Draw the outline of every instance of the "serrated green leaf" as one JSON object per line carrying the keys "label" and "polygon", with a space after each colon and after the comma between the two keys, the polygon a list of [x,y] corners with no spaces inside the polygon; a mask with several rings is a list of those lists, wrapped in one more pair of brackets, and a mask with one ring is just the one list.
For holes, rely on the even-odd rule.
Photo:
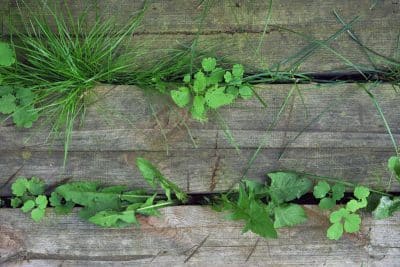
{"label": "serrated green leaf", "polygon": [[228,71],[224,74],[224,79],[226,83],[228,83],[232,81],[233,77],[232,78],[232,73]]}
{"label": "serrated green leaf", "polygon": [[0,97],[0,113],[6,114],[10,114],[14,112],[17,108],[16,102],[16,98],[12,94],[8,94],[6,95],[2,95],[4,96]]}
{"label": "serrated green leaf", "polygon": [[365,199],[369,196],[370,192],[368,188],[363,186],[359,186],[355,187],[354,191],[354,195],[357,199],[362,200],[360,199]]}
{"label": "serrated green leaf", "polygon": [[202,61],[202,66],[204,70],[204,71],[209,72],[213,71],[215,69],[216,65],[216,59],[214,58],[208,57],[210,58],[204,58]]}
{"label": "serrated green leaf", "polygon": [[269,173],[268,175],[271,179],[271,185],[269,189],[271,194],[272,200],[279,204],[280,203],[287,202],[300,197],[310,191],[312,187],[312,182],[308,179],[299,177],[297,174],[288,172],[276,172],[274,173]]}
{"label": "serrated green leaf", "polygon": [[248,85],[241,85],[239,88],[239,92],[240,96],[244,99],[249,99],[253,96],[253,92],[252,88]]}
{"label": "serrated green leaf", "polygon": [[206,119],[205,115],[206,113],[205,100],[203,96],[199,96],[195,95],[193,101],[193,105],[191,109],[191,113],[193,118],[199,121],[205,121]]}
{"label": "serrated green leaf", "polygon": [[28,191],[33,195],[37,196],[43,194],[45,190],[45,185],[44,181],[36,177],[31,177],[33,178],[29,179],[26,186]]}
{"label": "serrated green leaf", "polygon": [[10,45],[6,43],[2,42],[0,42],[0,66],[8,67],[15,63],[15,59],[14,52]]}
{"label": "serrated green leaf", "polygon": [[225,87],[217,87],[210,89],[207,91],[205,96],[205,100],[208,106],[213,109],[216,109],[222,106],[231,104],[233,102],[235,98],[233,95],[225,93]]}
{"label": "serrated green leaf", "polygon": [[14,183],[13,183],[11,187],[12,191],[12,194],[18,197],[20,197],[24,195],[27,190],[28,182],[28,181],[26,178],[20,177],[19,178],[18,177]]}
{"label": "serrated green leaf", "polygon": [[396,156],[393,156],[389,158],[388,162],[388,166],[389,170],[393,172],[396,176],[399,181],[400,179],[400,157]]}
{"label": "serrated green leaf", "polygon": [[274,211],[275,216],[274,227],[278,228],[297,225],[303,223],[307,221],[307,216],[304,210],[300,205],[294,204],[289,204],[285,205],[281,205],[275,208]]}
{"label": "serrated green leaf", "polygon": [[313,193],[314,197],[319,198],[324,198],[326,195],[330,190],[330,185],[325,181],[319,181],[317,185],[315,186],[314,187]]}
{"label": "serrated green leaf", "polygon": [[332,197],[336,202],[344,197],[345,190],[345,186],[337,183],[338,184],[333,185],[332,188]]}
{"label": "serrated green leaf", "polygon": [[361,218],[358,214],[349,214],[343,219],[345,219],[344,224],[344,230],[348,233],[352,233],[356,232],[360,230]]}
{"label": "serrated green leaf", "polygon": [[45,215],[45,209],[37,208],[36,208],[32,210],[31,215],[32,219],[36,222],[40,222],[43,218]]}
{"label": "serrated green leaf", "polygon": [[29,200],[25,202],[21,208],[22,211],[26,213],[27,212],[31,211],[35,206],[35,202],[33,200]]}
{"label": "serrated green leaf", "polygon": [[13,113],[12,117],[14,122],[18,127],[31,128],[34,122],[38,120],[39,116],[37,110],[32,106],[23,106],[25,107],[20,107]]}
{"label": "serrated green leaf", "polygon": [[396,198],[390,199],[390,198],[386,196],[382,196],[380,199],[379,203],[375,210],[373,211],[373,215],[375,219],[384,219],[392,216],[394,212],[399,211],[400,209],[400,198]]}
{"label": "serrated green leaf", "polygon": [[135,212],[132,210],[128,210],[130,211],[117,212],[119,211],[101,211],[97,213],[93,216],[88,219],[91,222],[97,225],[104,227],[116,227],[120,226],[117,222],[121,221],[128,224],[138,224],[138,222],[135,216]]}
{"label": "serrated green leaf", "polygon": [[319,207],[322,209],[323,209],[327,210],[332,208],[336,205],[336,201],[331,198],[327,197],[328,198],[322,198],[319,203]]}
{"label": "serrated green leaf", "polygon": [[334,223],[329,227],[327,231],[327,235],[328,239],[333,240],[339,240],[340,238],[343,234],[343,225],[340,223]]}
{"label": "serrated green leaf", "polygon": [[177,89],[179,90],[171,90],[171,97],[176,105],[177,105],[182,108],[186,106],[190,102],[191,96],[189,88],[185,87],[181,87]]}
{"label": "serrated green leaf", "polygon": [[43,195],[39,195],[35,200],[35,202],[38,208],[43,209],[45,209],[47,207],[48,203],[47,197]]}
{"label": "serrated green leaf", "polygon": [[199,71],[194,76],[193,90],[195,93],[199,93],[203,92],[206,88],[207,82],[207,80],[203,72]]}
{"label": "serrated green leaf", "polygon": [[232,73],[235,78],[242,78],[244,74],[244,69],[242,65],[240,64],[235,64],[232,69]]}
{"label": "serrated green leaf", "polygon": [[67,214],[71,213],[73,208],[75,205],[73,202],[69,201],[68,202],[63,199],[58,193],[54,192],[53,191],[49,199],[50,203],[50,205],[54,207],[56,214]]}

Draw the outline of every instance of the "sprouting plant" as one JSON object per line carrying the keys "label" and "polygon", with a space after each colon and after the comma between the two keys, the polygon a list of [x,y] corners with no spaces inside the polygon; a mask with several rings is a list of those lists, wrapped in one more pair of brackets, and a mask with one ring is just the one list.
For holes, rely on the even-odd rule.
{"label": "sprouting plant", "polygon": [[277,228],[292,226],[303,223],[308,219],[303,208],[299,205],[288,202],[300,197],[306,193],[311,189],[312,185],[311,180],[299,176],[293,173],[279,172],[267,174],[271,179],[270,185],[262,184],[254,181],[244,180],[239,184],[239,188],[237,194],[224,194],[219,198],[215,207],[217,211],[229,211],[230,215],[226,218],[233,220],[242,220],[246,222],[242,232],[251,231],[265,238],[277,238]]}
{"label": "sprouting plant", "polygon": [[315,198],[320,199],[319,206],[322,209],[329,209],[333,208],[336,204],[336,202],[344,197],[345,187],[343,184],[337,183],[332,186],[332,187],[325,181],[319,181],[317,185],[315,186],[314,187],[313,194]]}
{"label": "sprouting plant", "polygon": [[216,109],[222,106],[228,105],[234,102],[239,96],[245,99],[250,98],[253,94],[253,90],[250,84],[243,82],[244,69],[242,65],[236,64],[233,66],[232,71],[226,71],[219,67],[217,67],[217,62],[215,58],[204,58],[202,61],[202,69],[197,72],[192,76],[191,74],[186,74],[183,79],[185,86],[180,87],[176,90],[171,90],[170,95],[174,102],[180,107],[185,107],[191,105],[190,110],[193,118],[200,121],[205,121],[207,118],[207,111],[211,109]]}
{"label": "sprouting plant", "polygon": [[[34,121],[32,113],[35,113],[34,117],[46,117],[44,122],[50,124],[52,134],[64,134],[64,164],[66,160],[72,131],[76,125],[76,121],[82,119],[86,109],[93,102],[93,97],[96,93],[93,89],[98,83],[111,83],[126,71],[134,65],[135,51],[128,52],[122,48],[122,43],[131,36],[139,24],[147,6],[142,10],[124,26],[119,29],[115,27],[113,19],[103,20],[99,17],[92,23],[85,12],[77,18],[73,18],[67,6],[56,5],[52,6],[46,1],[39,1],[50,17],[44,16],[34,12],[27,7],[28,12],[19,14],[27,21],[23,32],[19,32],[14,29],[12,33],[18,36],[20,42],[13,44],[23,56],[24,60],[12,67],[0,69],[0,74],[3,79],[3,84],[15,88],[26,88],[23,90],[36,94],[32,104],[24,106],[15,116],[14,120],[27,127]],[[3,100],[8,102],[8,112],[14,108],[10,104],[15,100],[9,95]],[[0,45],[0,52],[4,50],[3,45]],[[7,65],[14,61],[7,60]]]}
{"label": "sprouting plant", "polygon": [[46,208],[48,203],[47,197],[44,195],[45,191],[45,185],[43,181],[35,177],[33,177],[29,180],[23,177],[19,177],[12,185],[12,192],[14,196],[11,201],[11,205],[14,209],[20,207],[23,212],[31,212],[31,216],[34,221],[38,222],[44,217]]}
{"label": "sprouting plant", "polygon": [[338,210],[331,213],[329,218],[332,225],[328,228],[327,232],[327,236],[329,239],[336,240],[340,239],[344,232],[350,233],[354,233],[360,230],[361,220],[361,216],[356,212],[361,209],[367,207],[368,202],[367,199],[370,194],[370,190],[363,186],[357,186],[354,190],[355,199],[351,199],[344,207]]}
{"label": "sprouting plant", "polygon": [[49,199],[44,195],[45,189],[45,185],[43,181],[34,177],[30,179],[22,178],[18,178],[12,185],[12,190],[14,197],[11,202],[13,208],[21,207],[22,212],[27,212],[31,211],[32,218],[37,222],[41,220],[45,214],[45,210],[49,202],[57,214],[69,214],[75,206],[83,207],[80,210],[79,215],[90,222],[103,227],[122,227],[138,223],[136,216],[138,214],[149,216],[156,216],[160,214],[158,210],[163,207],[179,202],[185,202],[188,196],[177,186],[162,175],[158,169],[153,166],[150,162],[142,158],[138,158],[136,162],[139,169],[146,181],[154,188],[160,186],[165,192],[166,199],[154,193],[149,193],[142,189],[128,190],[126,186],[111,186],[105,187],[95,182],[71,182],[57,186],[51,194]]}

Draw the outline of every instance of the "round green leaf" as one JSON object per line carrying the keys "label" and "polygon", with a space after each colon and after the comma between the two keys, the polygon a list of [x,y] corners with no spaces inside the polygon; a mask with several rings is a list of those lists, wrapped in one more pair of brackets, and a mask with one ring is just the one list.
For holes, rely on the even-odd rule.
{"label": "round green leaf", "polygon": [[1,97],[0,98],[0,113],[6,114],[10,114],[14,112],[17,108],[16,102],[16,98],[12,94],[8,94]]}
{"label": "round green leaf", "polygon": [[349,233],[353,233],[359,231],[361,222],[361,217],[357,214],[350,214],[345,217],[344,228],[344,230]]}
{"label": "round green leaf", "polygon": [[21,208],[22,211],[26,213],[27,212],[28,212],[34,208],[35,206],[35,202],[33,200],[29,200],[25,202]]}
{"label": "round green leaf", "polygon": [[191,75],[190,74],[186,74],[183,79],[184,82],[186,83],[190,83],[191,79]]}
{"label": "round green leaf", "polygon": [[345,186],[342,184],[336,184],[332,186],[332,197],[336,202],[344,197],[345,190]]}
{"label": "round green leaf", "polygon": [[15,61],[14,52],[9,44],[2,42],[0,42],[0,66],[4,66],[6,67],[10,66],[15,63]]}
{"label": "round green leaf", "polygon": [[210,72],[215,69],[216,65],[216,59],[214,58],[204,58],[202,61],[202,66],[204,70],[205,71]]}
{"label": "round green leaf", "polygon": [[231,82],[233,78],[232,79],[232,75],[231,72],[227,71],[224,76],[225,82],[227,83]]}
{"label": "round green leaf", "polygon": [[327,182],[323,181],[319,181],[317,185],[314,188],[313,193],[314,197],[319,198],[324,198],[326,195],[330,190],[330,186]]}
{"label": "round green leaf", "polygon": [[363,186],[357,186],[354,190],[354,194],[356,198],[361,199],[359,200],[367,198],[369,196],[370,192],[368,188]]}
{"label": "round green leaf", "polygon": [[343,225],[340,223],[334,223],[328,228],[327,233],[327,237],[332,240],[339,240],[340,238],[343,234]]}
{"label": "round green leaf", "polygon": [[40,209],[45,209],[47,206],[48,202],[47,197],[43,195],[39,195],[36,199],[35,201],[37,205]]}
{"label": "round green leaf", "polygon": [[205,100],[203,96],[195,96],[193,100],[193,105],[191,109],[191,113],[194,119],[201,121],[205,121],[206,119],[205,115],[206,111],[205,106]]}
{"label": "round green leaf", "polygon": [[253,93],[253,91],[251,87],[247,85],[243,85],[239,87],[239,92],[240,96],[244,99],[250,99],[252,97]]}
{"label": "round green leaf", "polygon": [[45,209],[35,208],[37,209],[32,210],[31,215],[32,219],[36,222],[37,222],[41,221],[45,214]]}
{"label": "round green leaf", "polygon": [[396,156],[392,156],[388,161],[388,166],[389,170],[390,170],[396,174],[397,178],[399,178],[400,180],[400,157]]}
{"label": "round green leaf", "polygon": [[321,199],[319,203],[319,207],[322,209],[327,209],[325,210],[333,208],[336,204],[336,201],[331,198],[325,198]]}
{"label": "round green leaf", "polygon": [[242,78],[244,73],[244,69],[242,65],[240,64],[235,64],[232,69],[232,73],[235,78]]}
{"label": "round green leaf", "polygon": [[205,90],[206,86],[207,83],[206,78],[203,72],[200,71],[196,73],[194,77],[195,79],[194,78],[193,90],[197,93],[203,92]]}

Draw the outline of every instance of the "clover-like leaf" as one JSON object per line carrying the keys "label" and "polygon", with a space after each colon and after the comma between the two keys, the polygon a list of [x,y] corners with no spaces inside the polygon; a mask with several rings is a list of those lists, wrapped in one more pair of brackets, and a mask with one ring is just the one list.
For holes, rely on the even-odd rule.
{"label": "clover-like leaf", "polygon": [[228,83],[232,81],[233,77],[232,78],[232,73],[228,71],[224,74],[224,79],[226,83]]}
{"label": "clover-like leaf", "polygon": [[23,205],[21,208],[22,211],[26,213],[27,212],[31,211],[35,206],[35,201],[31,200],[27,200]]}
{"label": "clover-like leaf", "polygon": [[209,72],[213,71],[215,69],[216,65],[216,59],[214,58],[208,57],[210,58],[204,58],[202,61],[202,66],[204,70],[204,71]]}
{"label": "clover-like leaf", "polygon": [[35,202],[38,208],[43,209],[45,209],[47,207],[48,203],[47,197],[43,195],[39,195],[35,200]]}
{"label": "clover-like leaf", "polygon": [[38,120],[39,116],[38,111],[32,106],[27,106],[19,108],[13,113],[12,117],[14,122],[18,127],[31,128],[34,122]]}
{"label": "clover-like leaf", "polygon": [[32,219],[36,222],[40,222],[43,218],[45,214],[45,209],[37,208],[36,208],[32,210],[31,215]]}
{"label": "clover-like leaf", "polygon": [[353,233],[359,231],[360,229],[361,219],[360,215],[356,214],[348,214],[344,219],[344,230],[349,233]]}
{"label": "clover-like leaf", "polygon": [[400,157],[398,156],[393,156],[389,158],[388,162],[388,166],[389,170],[393,172],[396,176],[399,181],[400,179]]}
{"label": "clover-like leaf", "polygon": [[185,74],[183,79],[184,83],[190,83],[191,79],[191,75],[190,74],[186,74],[186,76]]}

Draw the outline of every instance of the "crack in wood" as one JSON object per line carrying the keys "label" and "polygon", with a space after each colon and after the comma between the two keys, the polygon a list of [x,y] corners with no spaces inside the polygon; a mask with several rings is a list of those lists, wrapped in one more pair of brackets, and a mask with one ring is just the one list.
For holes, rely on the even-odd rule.
{"label": "crack in wood", "polygon": [[245,261],[246,262],[248,261],[253,254],[260,240],[260,238],[258,238],[255,243],[251,250],[250,251],[250,252]]}
{"label": "crack in wood", "polygon": [[207,235],[200,243],[193,251],[184,261],[184,263],[187,263],[194,255],[204,244],[209,237],[211,235]]}

